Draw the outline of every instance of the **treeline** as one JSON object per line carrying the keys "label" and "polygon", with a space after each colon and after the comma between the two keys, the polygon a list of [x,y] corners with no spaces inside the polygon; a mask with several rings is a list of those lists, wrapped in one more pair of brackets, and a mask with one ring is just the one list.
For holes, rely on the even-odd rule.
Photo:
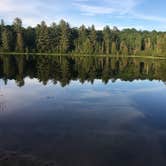
{"label": "treeline", "polygon": [[35,78],[37,79],[45,85],[50,81],[51,81],[55,84],[59,82],[61,83],[61,86],[65,86],[69,84],[73,80],[79,80],[82,84],[86,81],[93,83],[95,79],[101,79],[104,83],[108,83],[109,80],[114,81],[117,79],[128,81],[132,81],[138,79],[147,80],[145,79],[154,80],[161,80],[166,82],[166,77],[165,73],[166,69],[165,60],[158,60],[134,58],[121,58],[115,57],[117,58],[91,56],[85,57],[79,56],[81,57],[57,56],[48,56],[44,55],[40,56],[30,55],[23,56],[21,55],[17,56],[11,55],[0,55],[0,79],[3,79],[6,84],[8,80],[15,80],[18,86],[24,86],[24,79],[28,77],[32,79]]}
{"label": "treeline", "polygon": [[161,56],[166,55],[166,32],[162,32],[152,31],[153,32],[145,31],[138,31],[135,29],[125,29],[121,31],[115,27],[111,30],[109,26],[105,26],[103,30],[96,30],[94,25],[88,28],[83,25],[78,28],[72,28],[68,23],[63,20],[60,21],[59,24],[53,23],[49,26],[43,21],[35,27],[30,27],[24,28],[22,25],[22,19],[16,18],[11,25],[5,25],[4,21],[1,19],[0,32],[0,52],[29,52],[36,53],[34,52],[45,53],[57,53],[64,54],[68,53],[89,54],[97,54],[128,55],[157,55]]}

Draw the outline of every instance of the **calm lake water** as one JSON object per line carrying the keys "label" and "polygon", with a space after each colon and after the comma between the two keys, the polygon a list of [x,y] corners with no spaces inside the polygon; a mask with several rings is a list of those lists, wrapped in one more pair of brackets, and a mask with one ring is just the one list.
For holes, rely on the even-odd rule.
{"label": "calm lake water", "polygon": [[166,66],[166,60],[159,60],[135,58],[82,57],[42,56],[6,56],[0,55],[0,165],[5,166],[39,165],[62,166],[162,166],[166,166]]}

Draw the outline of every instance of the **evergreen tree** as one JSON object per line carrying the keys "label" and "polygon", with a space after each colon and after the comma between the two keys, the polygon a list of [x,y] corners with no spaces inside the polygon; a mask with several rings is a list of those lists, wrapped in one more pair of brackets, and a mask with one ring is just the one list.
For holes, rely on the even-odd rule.
{"label": "evergreen tree", "polygon": [[93,24],[92,26],[89,30],[90,32],[89,33],[90,47],[89,53],[93,53],[91,54],[96,53],[96,49],[97,39],[97,34],[95,28],[95,27]]}
{"label": "evergreen tree", "polygon": [[106,26],[105,28],[104,26],[103,35],[104,43],[105,49],[104,49],[106,54],[110,54],[111,46],[111,31],[109,27],[110,26]]}
{"label": "evergreen tree", "polygon": [[76,52],[81,53],[86,53],[87,52],[86,48],[86,44],[83,43],[87,40],[88,36],[88,32],[85,26],[83,24],[78,30],[78,39],[76,41],[75,46]]}
{"label": "evergreen tree", "polygon": [[34,52],[36,49],[36,43],[35,42],[36,38],[35,29],[31,27],[29,27],[25,30],[24,34],[24,38],[25,48],[26,52]]}
{"label": "evergreen tree", "polygon": [[2,34],[4,27],[4,21],[5,20],[1,19],[0,30],[0,49],[2,49]]}
{"label": "evergreen tree", "polygon": [[50,52],[51,46],[50,47],[50,42],[49,31],[47,26],[45,22],[43,21],[42,20],[41,24],[36,27],[36,40],[37,50],[40,52]]}
{"label": "evergreen tree", "polygon": [[50,41],[50,45],[52,53],[53,52],[58,52],[59,50],[58,51],[58,46],[60,38],[60,31],[58,25],[55,24],[57,23],[53,23],[49,29]]}
{"label": "evergreen tree", "polygon": [[59,25],[60,31],[60,36],[59,47],[60,53],[68,53],[66,52],[70,51],[70,37],[71,33],[69,24],[67,23],[63,20],[61,20]]}
{"label": "evergreen tree", "polygon": [[11,51],[11,40],[12,36],[11,32],[7,29],[5,28],[2,33],[2,38],[1,36],[2,40],[2,50],[5,51]]}
{"label": "evergreen tree", "polygon": [[24,43],[23,35],[22,24],[22,20],[19,18],[15,18],[14,22],[13,23],[14,28],[16,35],[16,48],[15,46],[16,51],[21,52],[25,51],[24,50],[24,45],[23,41]]}
{"label": "evergreen tree", "polygon": [[92,54],[111,54],[116,55],[120,54],[125,55],[154,55],[166,55],[166,32],[146,31],[138,31],[135,29],[125,29],[120,31],[116,26],[111,29],[108,25],[102,30],[96,30],[94,24],[90,28],[86,28],[83,24],[80,28],[71,28],[69,24],[62,19],[59,24],[54,23],[49,26],[43,21],[38,25],[34,28],[31,27],[23,28],[21,19],[17,18],[13,21],[13,25],[5,25],[3,20],[1,21],[0,28],[0,50],[6,51],[29,52],[59,53],[69,53]]}

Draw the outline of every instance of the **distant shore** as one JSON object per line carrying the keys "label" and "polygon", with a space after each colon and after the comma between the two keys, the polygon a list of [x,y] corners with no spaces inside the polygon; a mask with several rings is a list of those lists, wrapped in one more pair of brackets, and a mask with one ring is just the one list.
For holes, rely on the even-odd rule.
{"label": "distant shore", "polygon": [[115,55],[107,54],[109,55],[103,54],[84,54],[70,53],[64,54],[60,53],[62,54],[58,53],[25,53],[9,52],[0,52],[0,55],[41,55],[45,56],[43,55],[54,56],[68,56],[83,57],[105,57],[120,58],[140,58],[155,59],[161,59],[166,60],[166,57],[164,56],[152,56],[136,55]]}

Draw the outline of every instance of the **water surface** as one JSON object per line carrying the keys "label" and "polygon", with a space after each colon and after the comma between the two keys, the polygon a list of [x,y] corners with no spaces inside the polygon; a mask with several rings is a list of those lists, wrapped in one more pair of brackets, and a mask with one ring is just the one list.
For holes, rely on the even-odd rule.
{"label": "water surface", "polygon": [[0,164],[18,165],[24,163],[28,165],[47,165],[70,166],[123,166],[154,166],[166,166],[166,87],[165,83],[166,79],[166,60],[159,60],[136,58],[67,57],[55,56],[6,56],[0,55]]}

